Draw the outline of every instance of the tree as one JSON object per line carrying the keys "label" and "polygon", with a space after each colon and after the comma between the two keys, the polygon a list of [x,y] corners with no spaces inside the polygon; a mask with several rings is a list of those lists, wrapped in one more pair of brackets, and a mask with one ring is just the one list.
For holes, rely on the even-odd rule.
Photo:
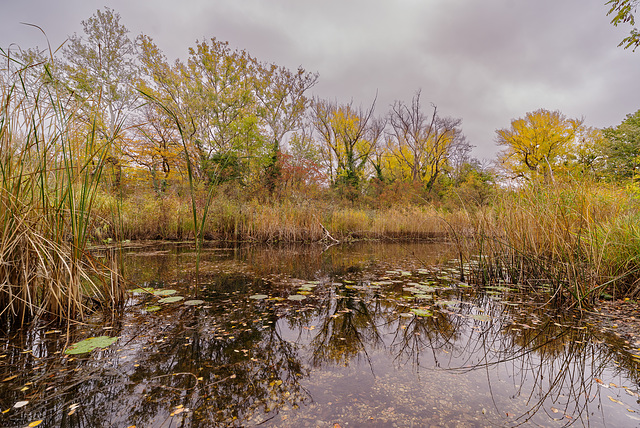
{"label": "tree", "polygon": [[602,152],[604,156],[605,168],[607,172],[608,176],[619,179],[629,179],[636,176],[638,167],[640,167],[640,109],[632,114],[628,114],[625,119],[618,126],[607,128],[602,131],[606,139]]}
{"label": "tree", "polygon": [[434,104],[432,112],[429,116],[423,112],[420,101],[420,90],[414,96],[410,105],[400,101],[395,102],[389,115],[389,121],[391,128],[388,148],[397,160],[404,179],[416,182],[424,182],[426,189],[431,189],[435,182],[446,167],[449,156],[457,149],[470,148],[460,129],[461,120],[448,117],[440,117],[437,113],[437,108]]}
{"label": "tree", "polygon": [[257,114],[263,124],[263,129],[268,145],[269,157],[266,169],[267,186],[271,192],[279,178],[280,172],[277,160],[280,153],[283,140],[286,134],[299,128],[304,114],[310,102],[305,93],[318,82],[318,74],[308,73],[301,66],[294,72],[274,64],[259,64],[255,78],[255,93],[258,101]]}
{"label": "tree", "polygon": [[100,139],[110,144],[113,148],[108,159],[114,165],[115,171],[114,185],[119,186],[121,174],[121,151],[119,145],[128,115],[136,102],[137,96],[133,86],[136,71],[135,62],[135,44],[127,37],[128,31],[120,22],[120,15],[108,7],[103,11],[99,10],[87,20],[82,22],[84,36],[72,35],[63,50],[66,61],[65,68],[69,87],[82,105],[86,120],[95,123]]}
{"label": "tree", "polygon": [[[628,24],[634,27],[635,23],[635,19],[634,14],[637,10],[640,0],[609,0],[606,4],[611,6],[607,14],[608,16],[613,14],[613,18],[611,22],[614,26],[618,26],[620,24]],[[633,46],[633,52],[640,44],[640,33],[637,28],[633,27],[630,32],[630,35],[623,39],[618,46],[624,46],[625,49]]]}
{"label": "tree", "polygon": [[351,198],[355,198],[360,189],[360,185],[365,175],[366,166],[369,161],[369,158],[378,141],[371,141],[370,127],[373,122],[373,114],[375,107],[375,100],[369,109],[355,108],[350,104],[339,105],[334,102],[315,99],[312,106],[312,120],[314,128],[320,135],[323,152],[330,174],[330,178],[333,186],[338,188]]}
{"label": "tree", "polygon": [[512,120],[510,128],[497,130],[497,144],[506,147],[499,155],[499,161],[506,170],[515,178],[533,179],[541,176],[546,181],[553,180],[553,173],[567,161],[568,155],[575,144],[576,137],[582,126],[582,120],[568,118],[558,111],[549,111],[542,108],[533,112],[527,113],[524,118]]}

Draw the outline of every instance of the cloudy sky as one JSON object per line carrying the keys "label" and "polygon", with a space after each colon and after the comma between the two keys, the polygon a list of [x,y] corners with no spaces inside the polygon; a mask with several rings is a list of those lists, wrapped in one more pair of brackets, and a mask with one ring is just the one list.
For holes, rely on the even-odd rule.
{"label": "cloudy sky", "polygon": [[423,105],[436,104],[441,115],[462,118],[464,132],[474,147],[474,157],[492,159],[498,149],[494,144],[495,129],[509,127],[511,120],[539,108],[559,110],[569,117],[583,117],[588,126],[603,127],[618,125],[627,114],[640,110],[640,50],[634,52],[616,47],[629,29],[610,26],[605,0],[197,0],[160,0],[148,1],[122,0],[0,0],[0,47],[46,47],[46,40],[38,30],[20,23],[25,22],[38,25],[45,31],[53,48],[62,44],[68,35],[82,31],[80,22],[105,5],[116,10],[133,37],[141,33],[151,36],[170,59],[187,59],[187,48],[199,40],[213,38],[229,41],[233,47],[244,49],[259,60],[320,73],[320,81],[313,91],[317,96],[367,106],[378,93],[376,113],[384,115],[394,100],[410,101],[416,90],[421,89]]}

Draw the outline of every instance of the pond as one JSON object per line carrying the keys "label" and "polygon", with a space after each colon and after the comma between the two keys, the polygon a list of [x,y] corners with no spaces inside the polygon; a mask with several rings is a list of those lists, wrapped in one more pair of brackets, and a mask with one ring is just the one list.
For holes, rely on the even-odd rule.
{"label": "pond", "polygon": [[[584,314],[555,310],[544,302],[547,296],[519,291],[505,284],[480,289],[460,281],[460,266],[454,246],[433,243],[411,244],[360,243],[326,248],[319,246],[211,246],[202,252],[198,282],[195,273],[196,255],[190,245],[156,245],[127,250],[125,272],[133,292],[121,315],[98,315],[67,330],[50,324],[0,334],[0,426],[123,427],[214,427],[218,426],[331,427],[365,427],[640,426],[639,381],[640,345],[617,336],[614,328]],[[102,335],[113,339],[89,353],[67,354],[64,346]]]}

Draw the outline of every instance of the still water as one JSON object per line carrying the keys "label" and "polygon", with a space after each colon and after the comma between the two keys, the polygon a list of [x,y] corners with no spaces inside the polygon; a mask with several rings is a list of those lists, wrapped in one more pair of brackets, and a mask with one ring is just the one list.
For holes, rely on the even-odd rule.
{"label": "still water", "polygon": [[[581,426],[640,427],[639,381],[640,343],[627,342],[602,327],[598,319],[549,307],[544,296],[534,297],[503,284],[482,289],[462,283],[455,248],[442,244],[395,244],[361,243],[327,248],[320,246],[277,246],[209,247],[202,254],[198,279],[195,273],[195,254],[190,246],[171,245],[136,248],[128,251],[124,263],[132,294],[122,314],[114,316],[97,315],[69,331],[51,324],[0,334],[0,427],[126,427],[424,427]],[[111,346],[83,354],[65,355],[65,346],[98,335],[118,338]]]}

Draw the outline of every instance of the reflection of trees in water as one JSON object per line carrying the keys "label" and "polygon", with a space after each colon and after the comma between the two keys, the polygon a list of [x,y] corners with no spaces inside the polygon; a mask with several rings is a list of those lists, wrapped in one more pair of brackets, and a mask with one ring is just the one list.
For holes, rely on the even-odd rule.
{"label": "reflection of trees in water", "polygon": [[362,355],[370,363],[368,348],[374,349],[382,343],[382,339],[375,322],[381,308],[378,300],[365,301],[360,294],[342,284],[335,284],[331,293],[327,293],[319,305],[315,315],[320,319],[320,324],[310,345],[312,350],[311,365],[315,367],[321,367],[332,364],[341,365],[348,365],[351,360]]}
{"label": "reflection of trees in water", "polygon": [[[594,379],[610,368],[613,358],[621,364],[617,370],[637,380],[636,364],[631,357],[592,342],[592,330],[574,328],[546,308],[533,310],[520,306],[509,306],[491,299],[504,297],[469,291],[471,297],[464,297],[460,290],[437,291],[436,300],[455,299],[459,302],[451,305],[425,300],[401,300],[398,294],[402,284],[379,290],[367,286],[371,251],[379,261],[386,257],[367,247],[355,248],[355,254],[345,258],[333,248],[310,261],[303,252],[288,261],[295,249],[285,249],[274,255],[259,248],[213,253],[204,262],[217,267],[200,294],[213,307],[163,309],[160,313],[128,318],[114,325],[109,334],[122,336],[115,346],[85,357],[61,358],[56,353],[65,344],[62,335],[45,336],[38,328],[0,344],[0,381],[20,372],[20,378],[0,385],[0,408],[5,409],[28,396],[32,402],[22,413],[12,411],[6,416],[0,415],[0,425],[21,426],[40,418],[49,426],[89,427],[110,424],[116,426],[148,426],[161,424],[179,404],[193,411],[183,413],[182,426],[220,426],[256,424],[283,409],[307,403],[311,398],[301,383],[312,369],[344,365],[361,358],[373,367],[370,357],[374,349],[385,353],[400,367],[410,362],[416,370],[484,371],[499,414],[515,405],[496,385],[507,376],[511,382],[512,395],[528,405],[520,409],[517,423],[544,422],[565,414],[582,423],[591,423],[585,418],[602,397]],[[300,273],[298,277],[324,280],[303,302],[247,301],[246,294],[260,292],[286,298],[301,281],[272,281],[268,273],[282,269]],[[144,276],[145,284],[164,286],[181,278],[178,259],[192,256],[178,253],[171,255],[149,255],[136,258],[141,270],[146,263],[154,266],[155,274]],[[286,341],[280,327],[311,334],[309,367],[296,343]],[[403,317],[399,314],[415,307],[430,308],[435,314],[431,317]],[[277,263],[253,276],[254,265]],[[82,404],[72,416],[68,416],[70,403]],[[550,402],[563,413],[548,415]],[[34,382],[26,393],[19,391],[27,382]],[[435,367],[425,367],[427,359],[435,361]],[[148,320],[149,329],[140,328]],[[525,295],[515,297],[526,302]]]}
{"label": "reflection of trees in water", "polygon": [[[47,374],[56,373],[55,381],[42,383],[47,389],[38,408],[47,414],[31,410],[10,422],[22,426],[37,418],[44,418],[47,424],[53,426],[88,427],[109,425],[116,426],[150,426],[160,424],[179,404],[194,411],[185,413],[182,426],[227,426],[235,421],[240,426],[252,418],[266,418],[284,406],[298,406],[310,399],[300,382],[309,373],[301,363],[296,345],[283,340],[275,325],[278,315],[270,305],[257,305],[244,299],[228,299],[214,310],[180,307],[170,313],[156,314],[163,319],[144,332],[136,331],[144,321],[137,319],[135,331],[128,327],[112,332],[121,336],[120,342],[108,350],[94,353],[90,357],[64,358],[50,358],[51,365],[45,369]],[[34,374],[34,369],[22,353],[10,362],[22,364],[15,366]],[[19,397],[6,389],[0,393],[0,402],[13,404]],[[72,416],[67,416],[69,404],[81,404]],[[60,350],[59,343],[51,348]]]}
{"label": "reflection of trees in water", "polygon": [[[602,412],[600,389],[595,379],[602,376],[606,367],[613,362],[612,351],[593,342],[593,335],[583,327],[562,324],[562,319],[557,317],[539,316],[520,307],[507,306],[490,301],[475,301],[493,321],[479,321],[467,317],[464,325],[459,326],[467,340],[457,342],[457,354],[469,357],[457,366],[449,367],[448,370],[464,372],[483,370],[486,374],[488,387],[494,400],[495,409],[500,414],[505,414],[506,409],[511,403],[505,401],[504,391],[494,397],[494,383],[504,388],[503,377],[507,376],[512,381],[510,398],[523,397],[527,408],[517,413],[516,425],[525,424],[540,416],[540,424],[550,419],[565,420],[567,425],[578,422],[586,426],[593,422],[590,405]],[[470,359],[475,356],[482,357],[475,362]],[[557,414],[550,411],[552,405],[557,410]],[[543,416],[537,414],[544,411]]]}

